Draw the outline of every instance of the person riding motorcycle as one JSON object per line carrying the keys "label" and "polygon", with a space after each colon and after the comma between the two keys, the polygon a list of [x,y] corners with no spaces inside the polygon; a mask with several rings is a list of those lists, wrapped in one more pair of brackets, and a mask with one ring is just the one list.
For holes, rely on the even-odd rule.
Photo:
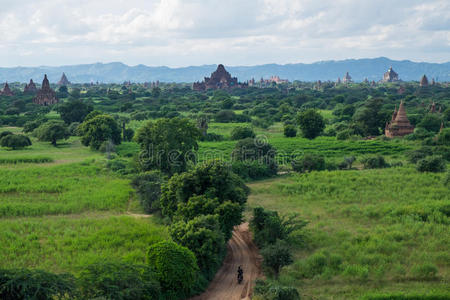
{"label": "person riding motorcycle", "polygon": [[243,270],[240,265],[239,267],[238,265],[237,277],[239,285],[243,280]]}

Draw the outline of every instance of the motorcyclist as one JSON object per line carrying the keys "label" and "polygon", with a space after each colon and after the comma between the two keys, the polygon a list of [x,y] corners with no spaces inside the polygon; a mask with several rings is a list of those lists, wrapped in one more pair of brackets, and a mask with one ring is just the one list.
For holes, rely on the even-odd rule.
{"label": "motorcyclist", "polygon": [[239,267],[238,265],[237,275],[239,284],[243,279],[243,270],[240,265]]}

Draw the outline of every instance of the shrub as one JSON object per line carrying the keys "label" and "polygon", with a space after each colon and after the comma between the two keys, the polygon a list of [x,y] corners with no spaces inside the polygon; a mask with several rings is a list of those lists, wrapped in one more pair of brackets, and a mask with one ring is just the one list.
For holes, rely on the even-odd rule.
{"label": "shrub", "polygon": [[442,130],[437,137],[437,144],[442,145],[450,146],[450,128],[446,128]]}
{"label": "shrub", "polygon": [[254,299],[257,300],[261,299],[268,300],[300,300],[300,296],[298,292],[294,287],[290,287],[282,286],[277,283],[270,283],[260,279],[255,280],[254,295]]}
{"label": "shrub", "polygon": [[161,241],[150,246],[148,253],[148,264],[153,267],[156,274],[156,278],[160,281],[161,287],[163,293],[168,293],[175,299],[183,299],[190,295],[193,287],[197,280],[199,269],[194,255],[190,250],[171,241]]}
{"label": "shrub", "polygon": [[324,157],[320,155],[316,154],[305,154],[302,158],[293,160],[291,163],[293,170],[297,172],[302,172],[319,171],[324,170],[326,169],[326,165]]}
{"label": "shrub", "polygon": [[298,122],[302,131],[304,137],[309,139],[313,139],[321,134],[325,128],[325,122],[321,114],[313,109],[309,109],[299,113],[298,118]]}
{"label": "shrub", "polygon": [[78,134],[78,128],[80,125],[80,123],[78,122],[75,122],[71,123],[68,127],[68,131],[69,135],[73,136],[77,136]]}
{"label": "shrub", "polygon": [[390,166],[389,165],[385,160],[384,157],[380,155],[375,155],[377,156],[372,156],[363,158],[361,161],[364,167],[364,169],[386,168]]}
{"label": "shrub", "polygon": [[407,153],[408,160],[412,163],[417,163],[419,160],[424,159],[424,158],[433,154],[432,152],[432,148],[426,146],[421,148],[413,150]]}
{"label": "shrub", "polygon": [[10,148],[14,150],[21,149],[32,145],[31,141],[28,137],[23,135],[19,135],[9,134],[0,139],[0,146]]}
{"label": "shrub", "polygon": [[71,299],[77,296],[75,280],[70,274],[54,274],[39,270],[16,269],[10,270],[0,269],[0,299],[6,300],[27,299],[45,300],[50,299],[64,299],[68,297]]}
{"label": "shrub", "polygon": [[294,125],[285,125],[284,128],[284,136],[287,137],[296,137],[297,133],[297,130]]}
{"label": "shrub", "polygon": [[0,139],[1,139],[6,136],[11,135],[12,135],[14,134],[10,131],[2,131],[4,132],[0,132]]}
{"label": "shrub", "polygon": [[254,180],[266,178],[271,177],[275,174],[273,170],[269,166],[265,164],[261,164],[260,162],[256,161],[233,161],[232,164],[232,171],[239,176],[245,180]]}
{"label": "shrub", "polygon": [[412,273],[413,277],[418,279],[421,280],[431,280],[436,279],[436,278],[438,271],[437,267],[433,264],[425,263],[426,264],[415,265],[412,269]]}
{"label": "shrub", "polygon": [[416,169],[420,172],[444,172],[446,168],[446,162],[441,156],[433,155],[434,156],[429,156],[425,158],[418,161],[416,165]]}
{"label": "shrub", "polygon": [[236,115],[233,110],[220,110],[222,111],[217,112],[214,117],[215,121],[219,123],[227,123],[235,121]]}
{"label": "shrub", "polygon": [[232,157],[233,161],[250,162],[256,162],[267,166],[271,170],[272,174],[276,174],[278,167],[275,160],[276,153],[276,149],[264,140],[249,138],[238,141],[232,153]]}
{"label": "shrub", "polygon": [[200,138],[201,141],[221,141],[225,138],[222,135],[213,133],[207,133],[206,135],[202,135]]}
{"label": "shrub", "polygon": [[233,129],[231,133],[231,139],[234,140],[239,140],[247,138],[254,138],[255,136],[255,132],[254,134],[253,129],[247,126],[238,126]]}
{"label": "shrub", "polygon": [[133,137],[134,137],[134,133],[133,129],[129,128],[125,128],[127,129],[123,130],[123,140],[128,142],[132,141]]}
{"label": "shrub", "polygon": [[348,129],[347,129],[337,132],[336,137],[337,140],[345,140],[349,139],[352,134],[352,130]]}
{"label": "shrub", "polygon": [[108,263],[98,263],[87,266],[80,274],[80,288],[85,299],[93,299],[95,298],[132,300],[135,299],[158,299],[160,296],[160,287],[155,275],[150,266],[139,265],[135,265],[127,263]]}
{"label": "shrub", "polygon": [[155,211],[160,209],[161,187],[165,180],[161,172],[157,171],[148,171],[150,172],[141,173],[135,176],[132,180],[131,184],[136,191],[139,198],[141,204],[143,208],[146,213],[151,213]]}

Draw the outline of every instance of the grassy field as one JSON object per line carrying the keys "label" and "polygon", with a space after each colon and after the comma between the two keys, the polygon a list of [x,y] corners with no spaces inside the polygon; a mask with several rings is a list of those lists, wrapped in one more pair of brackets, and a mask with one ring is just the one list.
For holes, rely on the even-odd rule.
{"label": "grassy field", "polygon": [[[55,147],[33,139],[33,145],[27,149],[14,151],[0,149],[0,225],[2,229],[0,235],[0,268],[11,268],[15,267],[38,268],[50,271],[77,273],[87,264],[102,260],[113,261],[119,260],[136,263],[144,263],[147,249],[152,243],[167,238],[166,229],[151,217],[142,217],[130,213],[141,213],[140,209],[128,179],[123,178],[105,168],[105,159],[101,153],[92,151],[86,147],[82,146],[78,138],[72,138]],[[20,132],[20,128],[2,128],[1,130]]]}
{"label": "grassy field", "polygon": [[298,244],[294,264],[285,268],[280,277],[280,281],[288,285],[295,285],[302,294],[302,299],[357,299],[364,294],[374,292],[393,292],[426,293],[432,291],[447,292],[449,277],[448,269],[450,260],[448,249],[450,243],[449,218],[449,207],[450,194],[449,187],[444,185],[444,174],[419,173],[412,166],[375,170],[318,172],[300,175],[289,175],[279,178],[252,183],[249,207],[261,206],[286,214],[294,212],[299,213],[302,218],[310,222],[303,237],[297,237]]}

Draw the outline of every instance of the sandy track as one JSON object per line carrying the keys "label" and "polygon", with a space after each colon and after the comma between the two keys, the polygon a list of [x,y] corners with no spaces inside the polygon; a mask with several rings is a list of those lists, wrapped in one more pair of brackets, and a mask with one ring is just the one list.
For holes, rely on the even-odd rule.
{"label": "sandy track", "polygon": [[[191,298],[191,300],[231,300],[250,299],[252,295],[254,280],[261,275],[260,268],[260,264],[261,260],[257,249],[252,240],[247,223],[244,223],[234,228],[232,237],[227,245],[227,255],[222,266],[217,273],[206,291],[201,295]],[[237,269],[240,264],[244,271],[244,279],[241,285],[237,283]]]}

